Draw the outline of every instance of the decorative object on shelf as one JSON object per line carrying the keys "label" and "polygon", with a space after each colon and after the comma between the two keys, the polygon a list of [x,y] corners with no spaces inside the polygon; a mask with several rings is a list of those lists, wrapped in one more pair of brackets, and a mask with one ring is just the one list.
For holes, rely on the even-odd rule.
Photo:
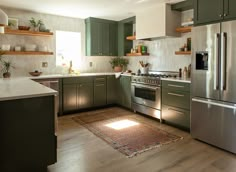
{"label": "decorative object on shelf", "polygon": [[128,64],[129,63],[127,59],[120,57],[114,57],[116,58],[112,58],[111,62],[110,60],[110,64],[111,64],[113,69],[114,69],[115,72],[122,72],[123,70]]}
{"label": "decorative object on shelf", "polygon": [[21,46],[15,46],[15,51],[21,51]]}
{"label": "decorative object on shelf", "polygon": [[32,25],[32,30],[35,31],[39,31],[39,28],[42,23],[42,21],[41,20],[35,21],[37,20],[33,17],[29,20],[31,27]]}
{"label": "decorative object on shelf", "polygon": [[37,45],[33,44],[29,44],[25,45],[25,51],[36,51]]}
{"label": "decorative object on shelf", "polygon": [[18,26],[18,29],[21,30],[29,30],[31,28],[28,26]]}
{"label": "decorative object on shelf", "polygon": [[10,78],[11,76],[10,70],[11,68],[15,68],[12,63],[13,62],[9,61],[1,60],[2,66],[3,77],[6,78]]}
{"label": "decorative object on shelf", "polygon": [[14,18],[8,18],[8,27],[12,30],[17,30],[18,28],[18,19]]}
{"label": "decorative object on shelf", "polygon": [[3,44],[1,47],[2,51],[10,51],[10,46],[11,48],[10,44]]}
{"label": "decorative object on shelf", "polygon": [[5,31],[5,26],[9,25],[8,24],[8,17],[6,13],[2,10],[0,8],[0,33],[4,33]]}
{"label": "decorative object on shelf", "polygon": [[28,73],[32,76],[39,76],[43,73],[36,70],[34,72],[30,72]]}
{"label": "decorative object on shelf", "polygon": [[187,38],[187,51],[191,51],[191,38]]}

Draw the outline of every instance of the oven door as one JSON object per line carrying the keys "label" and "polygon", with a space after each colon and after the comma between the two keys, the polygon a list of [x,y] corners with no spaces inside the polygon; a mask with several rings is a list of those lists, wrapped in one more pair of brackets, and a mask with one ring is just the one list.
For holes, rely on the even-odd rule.
{"label": "oven door", "polygon": [[132,101],[134,103],[143,105],[156,109],[160,109],[161,94],[160,87],[156,86],[152,86],[141,84],[132,83],[131,85],[131,89]]}

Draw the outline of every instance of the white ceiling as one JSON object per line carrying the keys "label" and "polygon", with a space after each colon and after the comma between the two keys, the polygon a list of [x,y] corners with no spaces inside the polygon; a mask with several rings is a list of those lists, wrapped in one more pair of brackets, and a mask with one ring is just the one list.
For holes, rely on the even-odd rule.
{"label": "white ceiling", "polygon": [[158,3],[174,3],[179,2],[185,0],[0,0],[0,6],[15,8],[50,14],[72,17],[80,18],[95,17],[114,20],[121,20],[135,15],[135,12],[140,10],[154,5]]}

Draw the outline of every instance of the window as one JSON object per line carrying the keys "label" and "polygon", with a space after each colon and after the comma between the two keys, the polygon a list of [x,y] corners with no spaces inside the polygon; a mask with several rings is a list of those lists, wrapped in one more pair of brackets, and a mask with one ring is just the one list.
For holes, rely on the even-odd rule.
{"label": "window", "polygon": [[79,32],[58,31],[56,31],[56,32],[56,65],[59,66],[69,67],[70,63],[70,61],[72,61],[73,67],[73,69],[78,69],[81,61],[81,33]]}

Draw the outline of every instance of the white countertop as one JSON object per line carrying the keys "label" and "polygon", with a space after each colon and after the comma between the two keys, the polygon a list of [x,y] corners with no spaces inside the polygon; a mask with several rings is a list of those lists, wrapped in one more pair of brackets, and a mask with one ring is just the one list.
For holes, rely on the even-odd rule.
{"label": "white countertop", "polygon": [[10,100],[26,98],[39,97],[43,96],[56,95],[57,93],[58,92],[54,90],[40,84],[31,80],[28,78],[14,78],[6,79],[0,78],[0,101]]}
{"label": "white countertop", "polygon": [[191,78],[182,78],[176,77],[178,78],[161,78],[161,80],[171,81],[180,82],[191,83]]}

